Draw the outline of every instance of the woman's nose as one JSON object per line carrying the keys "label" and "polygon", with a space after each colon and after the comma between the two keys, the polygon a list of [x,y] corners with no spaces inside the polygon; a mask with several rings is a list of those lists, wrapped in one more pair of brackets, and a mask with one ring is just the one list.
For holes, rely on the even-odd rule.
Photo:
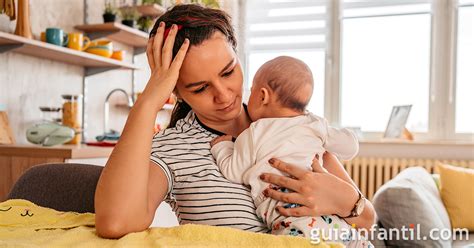
{"label": "woman's nose", "polygon": [[232,99],[232,91],[229,89],[221,85],[217,87],[214,88],[216,89],[215,96],[215,101],[218,103],[229,103]]}

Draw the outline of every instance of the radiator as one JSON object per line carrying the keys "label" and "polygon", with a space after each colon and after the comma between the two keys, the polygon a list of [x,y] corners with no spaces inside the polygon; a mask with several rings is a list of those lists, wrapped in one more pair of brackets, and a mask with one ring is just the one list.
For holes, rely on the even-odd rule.
{"label": "radiator", "polygon": [[437,173],[436,168],[436,163],[438,162],[468,168],[474,168],[474,160],[446,160],[424,159],[385,158],[365,157],[357,157],[350,161],[344,161],[343,163],[346,170],[364,195],[370,200],[371,200],[377,190],[385,183],[394,177],[404,169],[415,166],[425,167],[429,173]]}

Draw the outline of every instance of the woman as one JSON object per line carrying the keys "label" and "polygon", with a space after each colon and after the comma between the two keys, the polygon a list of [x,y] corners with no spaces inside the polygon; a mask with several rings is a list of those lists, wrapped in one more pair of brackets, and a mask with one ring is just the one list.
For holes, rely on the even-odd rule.
{"label": "woman", "polygon": [[[98,182],[95,199],[96,227],[99,236],[116,239],[128,233],[146,230],[152,222],[156,208],[164,200],[171,205],[182,223],[191,223],[233,227],[256,232],[268,232],[256,215],[249,188],[229,182],[220,173],[210,152],[209,142],[218,135],[227,134],[236,137],[250,125],[250,120],[242,102],[243,74],[235,51],[237,44],[229,17],[224,12],[195,5],[178,5],[159,18],[151,32],[147,50],[148,61],[152,72],[146,87],[130,113],[121,137],[110,157]],[[274,175],[262,175],[261,180],[294,190],[294,193],[283,193],[270,190],[266,192],[269,197],[287,202],[302,202],[304,206],[291,209],[279,209],[280,214],[294,216],[311,216],[335,214],[348,217],[358,199],[358,190],[341,165],[331,154],[324,155],[324,170],[314,159],[312,172],[303,171],[275,159],[272,166],[294,177],[290,178]],[[157,112],[161,109],[172,92],[178,96],[177,106],[173,112],[169,128],[153,136],[153,128]],[[346,218],[347,223],[368,229],[374,222],[374,209],[368,201],[364,210],[358,217]]]}

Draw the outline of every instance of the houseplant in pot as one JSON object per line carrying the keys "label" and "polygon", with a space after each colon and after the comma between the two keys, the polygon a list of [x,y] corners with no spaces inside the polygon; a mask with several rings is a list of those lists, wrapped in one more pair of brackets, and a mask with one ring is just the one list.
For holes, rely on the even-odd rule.
{"label": "houseplant in pot", "polygon": [[136,8],[136,7],[129,6],[125,6],[120,9],[120,13],[122,20],[122,24],[126,25],[133,28],[137,19],[141,16]]}
{"label": "houseplant in pot", "polygon": [[111,22],[115,22],[117,13],[117,10],[113,3],[109,1],[106,1],[105,6],[104,13],[103,15],[104,23]]}
{"label": "houseplant in pot", "polygon": [[149,33],[150,30],[153,25],[153,19],[151,17],[147,16],[143,16],[138,19],[137,23],[139,30],[143,31],[144,32]]}
{"label": "houseplant in pot", "polygon": [[142,5],[146,5],[155,4],[162,5],[162,0],[143,0],[142,3]]}

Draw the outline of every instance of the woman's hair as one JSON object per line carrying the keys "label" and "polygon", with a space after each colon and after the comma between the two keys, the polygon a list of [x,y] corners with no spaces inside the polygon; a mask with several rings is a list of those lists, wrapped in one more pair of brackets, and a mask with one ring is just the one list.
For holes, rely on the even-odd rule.
{"label": "woman's hair", "polygon": [[[165,22],[166,26],[165,28],[169,28],[174,24],[181,25],[182,27],[177,34],[174,43],[172,56],[174,59],[186,37],[190,40],[190,45],[198,45],[210,38],[217,31],[221,32],[226,37],[228,42],[232,45],[233,49],[236,51],[237,43],[232,25],[230,16],[222,10],[203,7],[196,4],[183,4],[181,5],[177,5],[170,9],[160,17],[159,17],[150,33],[150,38],[155,36],[160,22]],[[190,112],[191,108],[185,101],[178,101],[172,112],[169,127],[174,127],[177,121],[185,117]]]}

